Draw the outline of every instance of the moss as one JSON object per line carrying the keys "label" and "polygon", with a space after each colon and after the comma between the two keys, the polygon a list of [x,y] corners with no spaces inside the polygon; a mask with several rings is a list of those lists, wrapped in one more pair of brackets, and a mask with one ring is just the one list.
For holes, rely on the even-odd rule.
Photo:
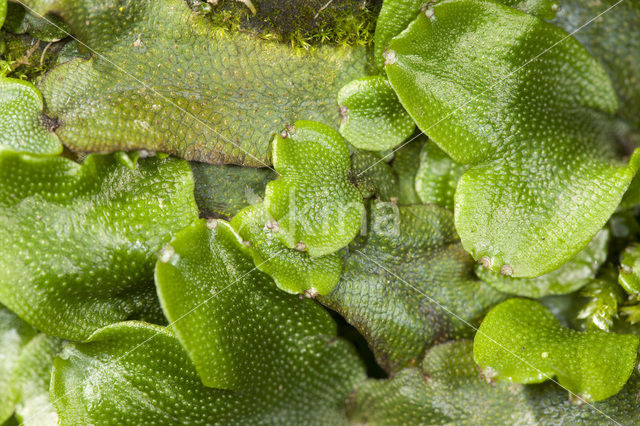
{"label": "moss", "polygon": [[52,66],[56,63],[58,54],[66,42],[57,42],[49,43],[38,40],[28,35],[16,35],[8,33],[5,31],[0,31],[0,77],[10,77],[35,82]]}
{"label": "moss", "polygon": [[208,16],[214,25],[233,31],[245,31],[253,33],[262,39],[279,41],[290,45],[294,48],[307,49],[320,45],[361,46],[368,46],[372,45],[376,19],[382,0],[253,0],[256,10],[256,15],[243,3],[237,0],[223,0],[206,2],[202,0],[187,0],[194,12]]}

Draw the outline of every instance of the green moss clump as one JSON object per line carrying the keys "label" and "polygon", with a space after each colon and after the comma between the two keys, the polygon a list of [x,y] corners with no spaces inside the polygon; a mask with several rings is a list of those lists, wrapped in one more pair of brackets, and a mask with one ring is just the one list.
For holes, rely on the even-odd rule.
{"label": "green moss clump", "polygon": [[317,45],[368,46],[372,45],[376,19],[382,0],[336,0],[329,2],[325,0],[251,0],[256,10],[255,16],[244,3],[237,0],[221,0],[217,1],[187,0],[195,13],[207,15],[215,25],[234,31],[249,31],[263,39],[274,40],[290,45],[294,48],[309,49]]}
{"label": "green moss clump", "polygon": [[15,78],[32,82],[37,82],[41,76],[57,62],[58,54],[66,42],[55,42],[49,43],[41,41],[29,35],[15,35],[4,31],[0,31],[0,77],[6,77]]}

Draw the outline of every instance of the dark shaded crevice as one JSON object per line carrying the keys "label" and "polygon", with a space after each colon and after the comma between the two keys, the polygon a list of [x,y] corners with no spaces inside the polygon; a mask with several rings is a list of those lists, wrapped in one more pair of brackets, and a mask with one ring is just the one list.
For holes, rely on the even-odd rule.
{"label": "dark shaded crevice", "polygon": [[327,309],[337,324],[338,331],[337,336],[343,338],[348,341],[353,345],[363,361],[365,365],[368,378],[383,379],[390,377],[385,370],[376,362],[375,357],[366,340],[358,331],[341,316],[337,313]]}
{"label": "dark shaded crevice", "polygon": [[52,118],[46,115],[47,114],[42,114],[41,119],[43,126],[47,128],[50,132],[55,132],[62,124],[58,118]]}

